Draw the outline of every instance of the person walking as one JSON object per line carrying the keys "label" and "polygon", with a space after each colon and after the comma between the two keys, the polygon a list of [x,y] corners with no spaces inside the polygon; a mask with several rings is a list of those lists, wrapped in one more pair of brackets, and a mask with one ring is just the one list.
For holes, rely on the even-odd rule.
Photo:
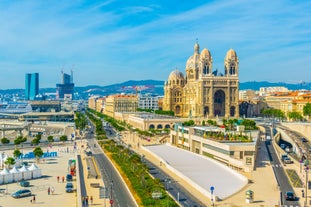
{"label": "person walking", "polygon": [[35,203],[36,199],[35,195],[34,194],[32,201],[33,199],[33,203]]}
{"label": "person walking", "polygon": [[90,203],[93,204],[93,198],[94,197],[90,196]]}
{"label": "person walking", "polygon": [[64,184],[64,176],[62,176],[62,181]]}
{"label": "person walking", "polygon": [[50,195],[50,187],[48,187],[48,195]]}
{"label": "person walking", "polygon": [[57,176],[57,181],[59,184],[59,176]]}
{"label": "person walking", "polygon": [[54,195],[54,187],[52,187],[51,190],[52,195]]}

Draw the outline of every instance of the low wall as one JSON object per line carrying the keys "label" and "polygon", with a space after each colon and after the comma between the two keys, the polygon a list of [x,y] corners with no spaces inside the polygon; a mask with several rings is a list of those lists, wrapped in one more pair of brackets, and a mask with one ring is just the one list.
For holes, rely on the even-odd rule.
{"label": "low wall", "polygon": [[311,123],[290,123],[286,122],[281,124],[286,127],[287,127],[292,130],[295,131],[296,131],[302,134],[307,140],[311,141]]}

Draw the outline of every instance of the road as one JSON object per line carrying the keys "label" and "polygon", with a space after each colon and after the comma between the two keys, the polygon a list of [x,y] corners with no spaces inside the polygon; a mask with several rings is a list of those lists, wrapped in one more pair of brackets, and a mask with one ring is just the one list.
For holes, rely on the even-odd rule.
{"label": "road", "polygon": [[99,171],[100,171],[101,175],[102,178],[105,185],[108,189],[108,194],[110,199],[113,200],[113,205],[112,203],[111,207],[132,207],[137,206],[136,202],[133,199],[133,198],[126,185],[121,178],[116,170],[113,166],[113,165],[104,153],[91,132],[95,130],[91,127],[90,131],[86,136],[89,146],[91,149]]}
{"label": "road", "polygon": [[166,190],[170,193],[170,195],[174,197],[177,202],[179,198],[179,203],[181,206],[188,207],[201,207],[206,206],[193,196],[181,185],[176,181],[161,170],[155,165],[149,161],[144,159],[144,163],[148,166],[149,170],[149,173],[156,178],[157,178],[166,186]]}
{"label": "road", "polygon": [[[296,206],[300,206],[299,202],[297,200],[295,201],[287,201],[284,199],[284,195],[286,191],[290,191],[294,192],[294,191],[288,179],[285,171],[283,167],[278,158],[278,156],[270,140],[267,140],[265,143],[269,156],[270,162],[273,168],[274,173],[279,186],[281,192],[280,195],[280,199],[282,204],[284,205],[296,207]],[[265,125],[264,126],[264,127],[266,131],[266,135],[272,137],[271,132],[271,128]]]}

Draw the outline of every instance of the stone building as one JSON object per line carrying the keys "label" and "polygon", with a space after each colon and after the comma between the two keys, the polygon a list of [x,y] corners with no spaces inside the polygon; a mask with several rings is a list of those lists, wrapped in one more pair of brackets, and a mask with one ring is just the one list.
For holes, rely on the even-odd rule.
{"label": "stone building", "polygon": [[186,63],[186,75],[176,69],[170,73],[168,80],[165,82],[164,89],[163,110],[169,110],[174,111],[176,116],[185,117],[205,117],[209,118],[218,117],[239,117],[239,105],[238,101],[239,93],[239,81],[238,77],[239,67],[239,61],[236,52],[231,48],[227,53],[224,62],[224,74],[220,73],[217,69],[213,71],[212,62],[212,57],[210,51],[205,48],[200,52],[199,44],[197,42],[194,46],[194,52],[192,56],[190,56]]}

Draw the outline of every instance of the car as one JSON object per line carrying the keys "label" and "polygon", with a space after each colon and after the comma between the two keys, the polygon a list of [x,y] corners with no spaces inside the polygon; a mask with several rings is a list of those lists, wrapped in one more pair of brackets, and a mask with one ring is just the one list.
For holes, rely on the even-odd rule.
{"label": "car", "polygon": [[285,196],[284,194],[286,200],[290,200],[294,201],[296,198],[295,194],[293,193],[295,192],[289,191],[285,192]]}
{"label": "car", "polygon": [[285,158],[288,158],[288,155],[286,154],[282,154],[281,157],[281,161],[284,161]]}
{"label": "car", "polygon": [[301,140],[303,142],[308,142],[308,140],[306,138],[302,137]]}
{"label": "car", "polygon": [[73,179],[72,175],[71,174],[67,174],[66,177],[66,181],[72,181]]}
{"label": "car", "polygon": [[31,191],[28,189],[23,189],[19,190],[11,194],[12,197],[14,198],[18,198],[30,196],[32,195]]}
{"label": "car", "polygon": [[287,148],[286,147],[286,145],[284,144],[280,144],[280,147],[283,149]]}
{"label": "car", "polygon": [[286,164],[290,164],[294,162],[288,157],[287,157],[285,158],[284,158],[283,162]]}
{"label": "car", "polygon": [[67,193],[70,193],[74,191],[73,184],[70,182],[68,182],[65,187]]}
{"label": "car", "polygon": [[29,181],[21,181],[20,184],[20,186],[25,187],[29,187],[30,183]]}

